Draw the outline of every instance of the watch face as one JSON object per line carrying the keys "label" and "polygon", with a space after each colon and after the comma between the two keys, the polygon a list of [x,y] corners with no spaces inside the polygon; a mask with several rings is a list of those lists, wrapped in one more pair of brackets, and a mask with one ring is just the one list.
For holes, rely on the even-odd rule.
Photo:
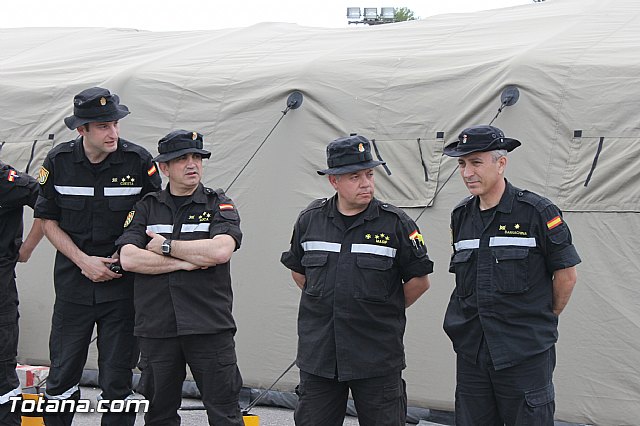
{"label": "watch face", "polygon": [[165,240],[162,244],[161,249],[162,247],[162,253],[167,255],[170,254],[171,248],[170,242],[169,240]]}

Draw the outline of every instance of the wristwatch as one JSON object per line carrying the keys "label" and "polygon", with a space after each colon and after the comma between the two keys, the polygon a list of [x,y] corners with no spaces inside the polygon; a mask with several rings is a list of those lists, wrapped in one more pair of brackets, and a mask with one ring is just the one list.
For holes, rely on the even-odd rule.
{"label": "wristwatch", "polygon": [[165,239],[161,246],[162,254],[165,256],[170,256],[171,254],[171,246],[172,240],[170,239]]}

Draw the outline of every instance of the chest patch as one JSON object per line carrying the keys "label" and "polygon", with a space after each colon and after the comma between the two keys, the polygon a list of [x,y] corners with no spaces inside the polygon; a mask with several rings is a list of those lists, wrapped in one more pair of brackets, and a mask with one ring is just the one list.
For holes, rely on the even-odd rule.
{"label": "chest patch", "polygon": [[515,223],[500,223],[498,226],[497,236],[520,236],[524,237],[529,236],[529,232],[530,224],[528,223],[519,222]]}
{"label": "chest patch", "polygon": [[394,236],[393,234],[385,232],[381,232],[365,231],[363,238],[364,242],[368,244],[387,245],[393,244]]}

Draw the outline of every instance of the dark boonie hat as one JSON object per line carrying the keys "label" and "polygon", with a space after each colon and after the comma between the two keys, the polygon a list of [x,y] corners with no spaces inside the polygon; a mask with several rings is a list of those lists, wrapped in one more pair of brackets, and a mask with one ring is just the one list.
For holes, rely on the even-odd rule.
{"label": "dark boonie hat", "polygon": [[511,151],[522,144],[516,139],[505,137],[503,132],[499,128],[487,125],[478,125],[467,128],[460,133],[458,140],[446,146],[443,151],[445,155],[452,157],[459,157],[476,152],[483,152],[497,150],[504,150]]}
{"label": "dark boonie hat", "polygon": [[378,166],[386,163],[382,161],[373,160],[371,152],[371,143],[364,137],[357,134],[352,136],[339,138],[329,143],[326,149],[327,157],[327,169],[317,171],[318,174],[323,175],[327,174],[334,175],[349,173]]}
{"label": "dark boonie hat", "polygon": [[158,151],[160,155],[154,158],[154,161],[164,163],[188,153],[196,153],[201,154],[203,158],[210,158],[211,153],[203,149],[203,135],[196,132],[183,130],[174,130],[158,141]]}
{"label": "dark boonie hat", "polygon": [[107,89],[97,87],[92,87],[81,92],[74,97],[74,114],[64,119],[65,123],[69,129],[73,130],[82,125],[93,122],[108,122],[120,120],[130,113],[128,107],[119,103],[119,96],[110,93]]}

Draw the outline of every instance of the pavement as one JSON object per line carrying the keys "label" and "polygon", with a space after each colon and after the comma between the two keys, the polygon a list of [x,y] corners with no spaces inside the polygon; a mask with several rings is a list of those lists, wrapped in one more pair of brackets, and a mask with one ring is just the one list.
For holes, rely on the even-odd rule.
{"label": "pavement", "polygon": [[[294,426],[293,410],[259,405],[252,408],[250,414],[259,416],[259,426]],[[183,426],[203,426],[208,424],[207,419],[206,412],[203,408],[202,403],[199,399],[183,398],[182,408],[179,412]],[[78,413],[74,418],[73,426],[94,426],[100,424],[100,414],[94,413]],[[84,386],[81,390],[82,397],[92,401],[91,406],[95,407],[96,396],[101,392],[98,388]],[[359,424],[356,417],[346,416],[343,426],[358,426]],[[135,426],[144,426],[143,413],[138,413],[135,424]],[[419,422],[419,426],[441,426],[443,425],[424,421]]]}

